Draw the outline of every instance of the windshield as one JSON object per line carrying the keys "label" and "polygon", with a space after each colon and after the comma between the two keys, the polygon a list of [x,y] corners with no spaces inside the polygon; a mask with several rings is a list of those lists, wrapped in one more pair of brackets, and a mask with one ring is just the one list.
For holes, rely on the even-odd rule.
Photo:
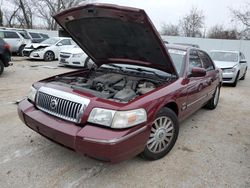
{"label": "windshield", "polygon": [[215,61],[224,61],[233,62],[237,62],[238,60],[238,54],[233,52],[211,52],[210,54],[211,58]]}
{"label": "windshield", "polygon": [[186,53],[186,51],[177,49],[168,49],[168,51],[172,59],[178,73],[179,75],[182,69],[183,64],[184,64]]}
{"label": "windshield", "polygon": [[47,39],[40,43],[45,44],[55,44],[61,39],[55,38],[51,38]]}
{"label": "windshield", "polygon": [[27,33],[23,31],[19,31],[19,32],[22,36],[24,39],[30,39],[30,38]]}

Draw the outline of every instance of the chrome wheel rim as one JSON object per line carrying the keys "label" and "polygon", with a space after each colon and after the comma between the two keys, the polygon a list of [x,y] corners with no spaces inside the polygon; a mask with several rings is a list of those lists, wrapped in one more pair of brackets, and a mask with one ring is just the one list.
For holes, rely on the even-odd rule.
{"label": "chrome wheel rim", "polygon": [[148,142],[147,141],[147,146],[148,150],[154,153],[159,153],[163,151],[168,147],[172,140],[174,135],[174,125],[172,121],[169,117],[163,116],[161,116],[156,119],[153,124],[151,130]]}
{"label": "chrome wheel rim", "polygon": [[215,93],[214,100],[214,106],[216,106],[218,102],[219,96],[219,90],[217,86]]}
{"label": "chrome wheel rim", "polygon": [[48,52],[44,55],[46,56],[46,60],[50,60],[49,61],[53,60],[54,56],[53,58],[53,53],[52,52]]}

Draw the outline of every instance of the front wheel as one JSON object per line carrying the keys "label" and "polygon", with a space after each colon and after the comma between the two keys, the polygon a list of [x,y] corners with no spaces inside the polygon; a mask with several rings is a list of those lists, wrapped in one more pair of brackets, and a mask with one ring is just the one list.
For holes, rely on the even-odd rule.
{"label": "front wheel", "polygon": [[47,51],[44,55],[44,60],[47,61],[53,61],[55,58],[55,56],[53,52],[51,51]]}
{"label": "front wheel", "polygon": [[216,88],[212,98],[210,99],[206,106],[206,108],[211,109],[211,110],[216,108],[219,101],[220,90],[220,86],[218,85]]}
{"label": "front wheel", "polygon": [[236,87],[238,82],[239,72],[238,72],[236,77],[234,83],[232,83],[232,87]]}
{"label": "front wheel", "polygon": [[148,141],[147,140],[146,146],[144,150],[141,154],[141,158],[142,157],[149,160],[156,160],[161,158],[165,156],[173,147],[174,146],[178,136],[179,130],[179,125],[178,121],[177,116],[171,109],[167,108],[162,108],[158,113],[153,123]]}
{"label": "front wheel", "polygon": [[239,79],[241,80],[245,80],[246,72],[247,74],[247,70],[246,68],[244,75]]}

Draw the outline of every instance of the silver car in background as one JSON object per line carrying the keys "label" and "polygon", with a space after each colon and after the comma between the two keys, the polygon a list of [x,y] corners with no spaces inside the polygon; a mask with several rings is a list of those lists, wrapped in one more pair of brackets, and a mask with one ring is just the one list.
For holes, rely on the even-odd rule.
{"label": "silver car in background", "polygon": [[223,83],[227,83],[233,85],[231,86],[236,87],[238,80],[244,80],[246,75],[247,69],[247,62],[245,57],[243,53],[238,51],[227,51],[217,50],[213,50],[210,52],[210,56],[213,60],[215,64],[218,68],[221,68],[222,72],[223,79]]}
{"label": "silver car in background", "polygon": [[4,41],[10,45],[10,51],[18,54],[19,55],[21,55],[23,50],[26,45],[27,44],[31,42],[31,40],[23,37],[18,31],[12,30],[8,30],[2,29],[4,30],[0,30],[0,37],[5,40]]}

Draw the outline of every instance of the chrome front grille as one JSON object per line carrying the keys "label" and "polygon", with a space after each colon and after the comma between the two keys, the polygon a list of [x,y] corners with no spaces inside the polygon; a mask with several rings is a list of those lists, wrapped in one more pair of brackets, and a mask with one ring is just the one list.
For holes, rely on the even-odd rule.
{"label": "chrome front grille", "polygon": [[50,88],[45,87],[41,87],[38,92],[36,100],[36,105],[38,109],[47,113],[58,117],[72,122],[79,123],[81,119],[83,113],[90,101],[91,100],[73,94],[58,90]]}

